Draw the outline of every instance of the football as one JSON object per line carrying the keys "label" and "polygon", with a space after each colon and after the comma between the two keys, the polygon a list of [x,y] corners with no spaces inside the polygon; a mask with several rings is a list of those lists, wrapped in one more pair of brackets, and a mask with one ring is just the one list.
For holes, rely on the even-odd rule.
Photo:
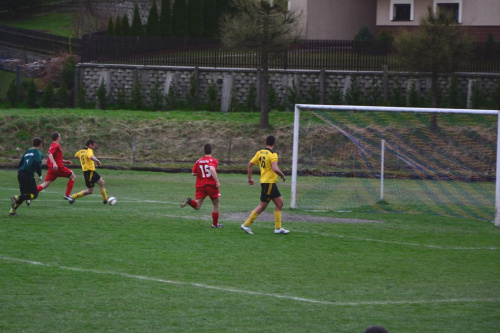
{"label": "football", "polygon": [[115,206],[117,203],[117,199],[114,197],[109,197],[107,201],[108,204],[112,206]]}

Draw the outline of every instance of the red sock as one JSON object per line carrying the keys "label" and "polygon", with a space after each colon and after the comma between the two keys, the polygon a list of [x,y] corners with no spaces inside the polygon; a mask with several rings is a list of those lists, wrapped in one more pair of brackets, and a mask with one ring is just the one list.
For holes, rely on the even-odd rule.
{"label": "red sock", "polygon": [[189,205],[195,209],[198,205],[196,201],[195,200],[191,200],[189,203]]}
{"label": "red sock", "polygon": [[211,223],[215,226],[217,226],[218,225],[219,213],[212,212],[212,216],[213,222]]}
{"label": "red sock", "polygon": [[65,195],[68,196],[70,195],[74,185],[75,181],[73,179],[69,179],[67,186],[66,192]]}
{"label": "red sock", "polygon": [[37,191],[39,192],[43,190],[42,186],[40,185],[37,186]]}

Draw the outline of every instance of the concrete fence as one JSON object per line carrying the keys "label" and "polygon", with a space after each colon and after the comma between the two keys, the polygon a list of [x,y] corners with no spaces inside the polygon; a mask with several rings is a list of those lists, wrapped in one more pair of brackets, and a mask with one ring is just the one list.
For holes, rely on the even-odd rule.
{"label": "concrete fence", "polygon": [[[199,95],[205,100],[210,83],[215,83],[218,89],[220,102],[222,111],[228,111],[231,95],[241,104],[245,99],[253,83],[258,87],[261,74],[259,70],[251,69],[239,69],[151,66],[87,64],[77,64],[76,79],[77,88],[84,84],[87,101],[94,101],[99,84],[104,81],[110,100],[116,101],[120,90],[128,97],[135,82],[139,83],[146,101],[150,101],[149,97],[153,88],[158,83],[162,92],[166,95],[173,84],[182,98],[184,98],[189,90],[191,77],[196,77]],[[301,95],[306,96],[313,87],[319,93],[321,104],[328,104],[329,96],[335,88],[345,93],[354,78],[361,93],[366,93],[373,85],[377,85],[385,101],[397,85],[408,91],[413,83],[421,96],[430,96],[431,80],[429,73],[401,73],[382,71],[365,72],[343,71],[308,70],[270,70],[270,82],[276,91],[281,104],[285,99],[289,88],[294,86]],[[464,73],[454,73],[460,90],[465,95],[470,96],[472,82],[477,81],[485,91],[489,91],[495,87],[500,79],[500,74]],[[444,92],[450,87],[452,76],[448,75],[439,77],[439,85]]]}

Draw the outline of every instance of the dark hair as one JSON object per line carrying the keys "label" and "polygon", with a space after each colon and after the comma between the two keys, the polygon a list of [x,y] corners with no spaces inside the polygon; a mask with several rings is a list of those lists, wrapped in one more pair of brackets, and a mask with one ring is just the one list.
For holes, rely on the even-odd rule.
{"label": "dark hair", "polygon": [[383,328],[385,327],[377,326],[368,326],[364,331],[364,333],[388,333],[387,329]]}
{"label": "dark hair", "polygon": [[276,140],[274,136],[271,135],[267,137],[266,140],[266,145],[272,146],[274,145]]}
{"label": "dark hair", "polygon": [[42,138],[38,137],[34,137],[36,138],[33,138],[32,143],[33,147],[38,147],[40,146],[42,142]]}
{"label": "dark hair", "polygon": [[91,145],[95,144],[95,141],[92,139],[88,139],[90,140],[87,140],[86,144],[87,148],[90,144]]}
{"label": "dark hair", "polygon": [[57,132],[53,132],[51,135],[52,141],[53,141],[57,140],[60,136],[61,135]]}
{"label": "dark hair", "polygon": [[211,154],[212,152],[212,146],[209,144],[205,144],[204,149],[204,153],[207,154]]}

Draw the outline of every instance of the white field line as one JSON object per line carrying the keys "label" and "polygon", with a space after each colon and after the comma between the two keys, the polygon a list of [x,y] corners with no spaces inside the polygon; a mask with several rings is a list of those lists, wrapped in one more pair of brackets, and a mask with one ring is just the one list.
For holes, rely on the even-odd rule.
{"label": "white field line", "polygon": [[127,278],[169,284],[189,286],[199,288],[215,290],[226,292],[258,296],[262,296],[308,303],[337,306],[361,306],[384,305],[398,305],[421,304],[452,303],[471,303],[494,302],[500,302],[500,298],[475,298],[423,300],[402,300],[347,302],[336,302],[317,300],[301,297],[251,291],[210,285],[199,283],[184,282],[131,274],[111,271],[102,271],[93,269],[89,269],[52,264],[9,257],[0,256],[0,260],[16,262],[48,267],[52,267],[60,269],[85,273],[90,273],[106,275],[112,275]]}
{"label": "white field line", "polygon": [[[300,231],[291,231],[296,232],[319,235],[327,237],[332,237],[370,242],[374,242],[397,245],[443,250],[500,250],[500,247],[495,246],[479,247],[466,247],[444,246],[436,245],[405,242],[390,241],[381,239],[376,239],[336,234],[323,233],[311,232],[302,230]],[[160,201],[150,200],[132,200],[119,200],[119,203],[157,203],[161,204],[174,205],[178,206],[179,202]],[[191,216],[170,214],[163,214],[164,217],[183,219],[194,219],[195,217]],[[60,200],[48,199],[50,200],[42,200],[45,202],[63,202],[62,196]],[[196,220],[210,220],[209,217],[196,216]],[[0,199],[0,201],[8,201],[10,204],[10,198],[8,199]],[[80,208],[74,207],[73,210],[80,210]],[[99,200],[93,200],[101,203],[99,195]],[[144,216],[145,212],[141,212],[141,215]],[[88,206],[81,209],[88,209]],[[92,200],[91,198],[83,200]],[[135,210],[129,210],[132,212]]]}

